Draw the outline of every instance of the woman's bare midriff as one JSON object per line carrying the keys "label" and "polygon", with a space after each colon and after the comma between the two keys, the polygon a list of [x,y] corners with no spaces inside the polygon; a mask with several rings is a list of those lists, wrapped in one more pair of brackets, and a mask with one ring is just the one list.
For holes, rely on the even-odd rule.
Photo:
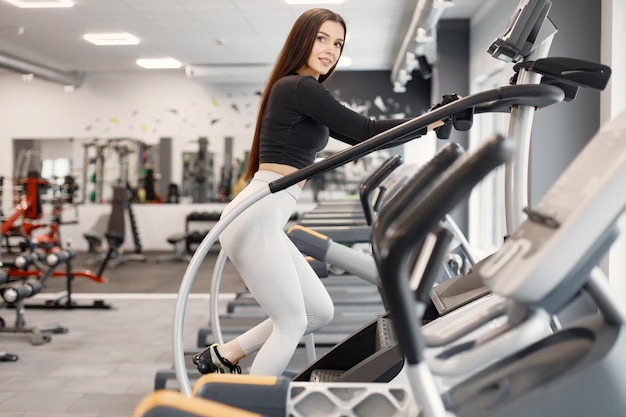
{"label": "woman's bare midriff", "polygon": [[[280,174],[284,176],[292,173],[298,170],[298,169],[292,166],[283,164],[271,163],[261,163],[259,166],[259,170],[268,171]],[[307,180],[303,180],[297,184],[301,188],[303,188]]]}

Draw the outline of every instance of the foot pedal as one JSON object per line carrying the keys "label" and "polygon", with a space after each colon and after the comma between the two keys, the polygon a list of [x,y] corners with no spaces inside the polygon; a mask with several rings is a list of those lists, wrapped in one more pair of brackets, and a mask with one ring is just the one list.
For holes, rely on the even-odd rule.
{"label": "foot pedal", "polygon": [[382,317],[377,320],[376,333],[376,351],[380,351],[381,349],[385,349],[393,346],[397,344],[397,340],[394,327],[391,319]]}
{"label": "foot pedal", "polygon": [[346,371],[340,370],[315,369],[311,372],[311,376],[310,381],[313,382],[332,382],[336,381],[338,377],[342,375]]}

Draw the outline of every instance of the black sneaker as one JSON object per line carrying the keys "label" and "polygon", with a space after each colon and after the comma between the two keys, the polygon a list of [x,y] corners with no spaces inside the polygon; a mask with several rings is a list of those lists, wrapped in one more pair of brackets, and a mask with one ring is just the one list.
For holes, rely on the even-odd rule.
{"label": "black sneaker", "polygon": [[237,364],[233,364],[228,360],[222,357],[217,350],[218,344],[214,343],[199,353],[193,356],[193,362],[197,367],[198,371],[202,374],[215,373],[222,373],[241,374],[241,368]]}

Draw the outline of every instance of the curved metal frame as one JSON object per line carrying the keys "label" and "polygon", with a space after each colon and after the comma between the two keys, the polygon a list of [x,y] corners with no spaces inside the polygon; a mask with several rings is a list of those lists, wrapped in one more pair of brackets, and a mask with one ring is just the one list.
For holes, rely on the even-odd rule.
{"label": "curved metal frame", "polygon": [[[510,234],[526,219],[523,211],[529,204],[529,167],[531,136],[532,126],[534,119],[535,108],[531,106],[519,106],[511,109],[510,123],[508,137],[517,139],[516,150],[512,160],[505,164],[505,205],[506,233]],[[540,74],[531,72],[521,68],[518,77],[518,84],[523,85],[539,84],[542,78]],[[553,41],[554,34],[541,43],[534,52],[529,55],[528,60],[533,60],[546,57]]]}
{"label": "curved metal frame", "polygon": [[210,324],[213,336],[219,345],[224,343],[223,334],[219,317],[219,297],[214,296],[212,295],[220,293],[221,280],[225,264],[228,256],[220,249],[214,268],[211,285],[210,294]]}
{"label": "curved metal frame", "polygon": [[[186,307],[191,288],[200,267],[208,252],[224,229],[240,214],[250,206],[271,193],[269,188],[260,190],[253,194],[240,205],[235,208],[216,223],[211,230],[199,245],[191,259],[181,282],[176,302],[173,326],[172,342],[173,350],[175,375],[179,385],[180,391],[186,396],[191,397],[192,393],[191,385],[186,370],[186,365],[184,356],[183,339],[184,315],[185,317]],[[212,293],[211,295],[212,299],[216,295]]]}

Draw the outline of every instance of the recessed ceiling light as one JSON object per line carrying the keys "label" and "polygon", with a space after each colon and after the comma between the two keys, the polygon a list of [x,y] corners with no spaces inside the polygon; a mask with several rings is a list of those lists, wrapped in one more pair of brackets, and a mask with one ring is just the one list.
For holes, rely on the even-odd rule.
{"label": "recessed ceiling light", "polygon": [[21,8],[66,8],[73,7],[74,3],[70,0],[4,0],[9,3]]}
{"label": "recessed ceiling light", "polygon": [[137,65],[147,69],[174,69],[179,68],[183,65],[179,61],[172,58],[160,58],[156,59],[139,59],[136,61]]}
{"label": "recessed ceiling light", "polygon": [[135,45],[140,42],[138,38],[133,35],[129,33],[122,32],[120,33],[96,33],[86,34],[82,37],[86,40],[96,45],[102,46],[103,45]]}
{"label": "recessed ceiling light", "polygon": [[345,0],[290,0],[285,0],[286,3],[291,5],[295,5],[326,4],[343,4]]}

